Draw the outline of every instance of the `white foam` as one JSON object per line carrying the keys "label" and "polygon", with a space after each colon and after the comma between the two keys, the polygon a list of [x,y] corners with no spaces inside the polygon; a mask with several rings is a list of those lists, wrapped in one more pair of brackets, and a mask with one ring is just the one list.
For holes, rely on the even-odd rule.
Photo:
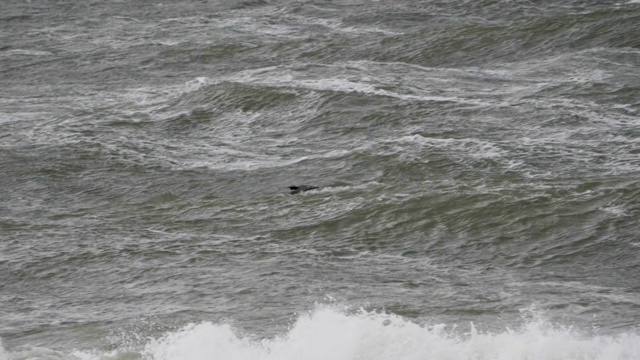
{"label": "white foam", "polygon": [[[73,351],[68,355],[37,347],[25,352],[12,353],[3,349],[0,342],[0,360],[8,360],[28,358],[51,358],[87,360],[137,358],[153,360],[209,360],[213,359],[236,360],[365,360],[391,360],[414,359],[453,360],[626,360],[637,359],[640,352],[640,334],[631,331],[614,335],[590,335],[571,328],[554,326],[535,317],[516,329],[507,328],[503,331],[495,333],[478,330],[473,323],[459,327],[442,324],[420,325],[395,315],[364,311],[351,312],[335,306],[320,306],[314,311],[300,316],[287,333],[268,339],[256,340],[254,336],[238,334],[229,324],[216,324],[209,322],[188,325],[159,337],[147,340],[138,351],[127,347],[106,353],[97,351]],[[140,340],[139,334],[133,334]]]}
{"label": "white foam", "polygon": [[394,315],[373,313],[364,311],[349,315],[332,308],[320,308],[312,313],[300,317],[287,334],[269,340],[253,341],[237,335],[227,324],[219,325],[209,323],[193,324],[151,342],[145,347],[144,355],[151,359],[181,360],[192,359],[259,359],[272,360],[325,359],[340,360],[363,359],[444,359],[459,360],[472,359],[519,360],[590,359],[597,360],[632,359],[640,353],[640,336],[636,334],[622,334],[618,336],[586,336],[570,329],[553,327],[542,322],[528,323],[518,330],[507,329],[500,334],[478,332],[472,324],[467,329],[459,331],[446,325],[421,326]]}
{"label": "white foam", "polygon": [[430,138],[417,134],[400,137],[401,138],[389,140],[388,142],[407,143],[414,143],[419,145],[446,149],[451,147],[468,153],[470,157],[482,159],[487,158],[501,158],[505,156],[506,152],[494,143],[478,139],[470,138],[461,139],[449,138]]}
{"label": "white foam", "polygon": [[623,206],[605,206],[607,207],[602,207],[601,210],[617,217],[624,217],[629,216],[629,215],[626,210]]}
{"label": "white foam", "polygon": [[[391,360],[414,359],[451,360],[628,360],[636,359],[640,353],[640,334],[629,332],[616,335],[588,335],[570,328],[553,326],[538,319],[531,320],[517,329],[506,328],[503,332],[493,333],[479,330],[472,324],[457,327],[443,324],[419,325],[395,315],[377,313],[361,310],[355,313],[333,307],[322,306],[310,313],[300,316],[287,333],[270,339],[255,340],[255,336],[242,336],[227,324],[216,324],[209,322],[188,325],[178,330],[148,341],[139,352],[143,359],[166,360],[209,360],[213,359],[236,360]],[[70,358],[87,360],[110,358],[129,358],[134,355],[130,349],[107,354],[74,351]]]}
{"label": "white foam", "polygon": [[21,49],[15,49],[4,52],[7,56],[15,55],[30,56],[50,56],[54,54],[48,51],[39,50]]}
{"label": "white foam", "polygon": [[295,67],[267,67],[242,71],[223,80],[234,83],[260,85],[283,88],[293,88],[317,91],[331,91],[345,93],[358,93],[367,95],[389,97],[404,100],[436,102],[446,102],[463,103],[468,105],[479,106],[484,103],[480,100],[464,98],[455,95],[449,96],[432,95],[430,91],[418,94],[399,92],[379,88],[380,82],[360,73],[354,74],[344,73],[344,66],[356,67],[364,64],[350,62],[339,66],[327,66],[336,77],[308,78],[309,74],[305,75],[296,71]]}
{"label": "white foam", "polygon": [[277,155],[268,155],[258,152],[246,149],[236,149],[232,147],[223,147],[209,146],[202,144],[199,150],[200,156],[195,156],[191,159],[185,160],[174,166],[177,169],[199,169],[222,170],[228,171],[235,170],[255,170],[259,169],[285,167],[312,159],[319,159],[339,157],[347,154],[351,151],[338,149],[327,151],[312,155],[304,155],[291,158],[287,158]]}
{"label": "white foam", "polygon": [[402,32],[396,32],[381,28],[365,26],[356,27],[350,26],[346,26],[341,19],[328,19],[293,16],[297,23],[308,25],[318,25],[323,26],[337,32],[362,34],[371,33],[378,33],[386,35],[402,35]]}
{"label": "white foam", "polygon": [[0,338],[0,360],[7,360],[9,359],[8,355],[5,350],[2,343],[1,339]]}

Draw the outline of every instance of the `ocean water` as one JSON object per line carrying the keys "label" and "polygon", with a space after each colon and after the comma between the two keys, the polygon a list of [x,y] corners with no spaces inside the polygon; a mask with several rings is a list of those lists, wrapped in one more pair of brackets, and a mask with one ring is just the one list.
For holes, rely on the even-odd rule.
{"label": "ocean water", "polygon": [[[640,1],[408,0],[89,1],[3,0],[0,7],[0,360],[240,360],[392,360],[640,360]],[[321,189],[290,195],[288,185],[313,184]]]}

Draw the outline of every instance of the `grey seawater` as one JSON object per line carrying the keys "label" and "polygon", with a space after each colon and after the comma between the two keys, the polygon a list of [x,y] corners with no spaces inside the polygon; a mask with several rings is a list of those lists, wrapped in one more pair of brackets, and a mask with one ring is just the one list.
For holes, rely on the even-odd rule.
{"label": "grey seawater", "polygon": [[[275,345],[258,357],[213,346],[208,358],[195,356],[198,346],[179,343],[187,353],[156,352],[158,344],[176,345],[175,333],[201,344],[198,329],[216,326],[202,341],[229,339],[225,326],[239,339],[277,342],[287,336],[291,346],[317,350],[295,336],[309,319],[315,341],[332,345],[330,333],[344,331],[371,317],[399,328],[389,335],[408,340],[411,326],[447,332],[438,339],[450,349],[470,341],[543,343],[551,337],[583,341],[550,354],[533,346],[525,356],[515,352],[511,359],[633,359],[640,355],[640,4],[636,1],[244,1],[7,1],[0,8],[0,359],[76,359],[315,358],[281,353]],[[320,352],[323,359],[425,358],[433,349],[409,351],[408,345],[398,352],[346,356]],[[515,349],[503,344],[495,357],[484,348],[461,349],[445,359],[493,359]],[[287,185],[319,185],[322,189],[290,196]],[[599,354],[605,343],[613,351]],[[446,342],[459,335],[460,343]]]}

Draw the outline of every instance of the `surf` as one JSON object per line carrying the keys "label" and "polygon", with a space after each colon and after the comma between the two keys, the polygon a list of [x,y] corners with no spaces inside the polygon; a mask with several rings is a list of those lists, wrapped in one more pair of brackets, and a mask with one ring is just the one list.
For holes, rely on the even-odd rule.
{"label": "surf", "polygon": [[315,310],[299,315],[286,332],[271,338],[260,339],[253,335],[236,330],[230,323],[201,322],[188,324],[183,327],[156,337],[146,337],[142,334],[129,334],[132,339],[146,339],[141,345],[123,344],[121,348],[110,352],[76,350],[68,354],[40,348],[35,348],[17,353],[10,353],[0,348],[0,360],[47,358],[93,360],[104,359],[203,360],[221,359],[230,360],[397,360],[408,359],[466,360],[633,360],[640,352],[640,334],[626,332],[614,335],[590,334],[571,327],[555,325],[540,319],[525,321],[517,328],[506,328],[501,331],[486,331],[472,323],[465,325],[437,324],[420,324],[394,314],[363,310],[350,311],[336,306],[317,306]]}

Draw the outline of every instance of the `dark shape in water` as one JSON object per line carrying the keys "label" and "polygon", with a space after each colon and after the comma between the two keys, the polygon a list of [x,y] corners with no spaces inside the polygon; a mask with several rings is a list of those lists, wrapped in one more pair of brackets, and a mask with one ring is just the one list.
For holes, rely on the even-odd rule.
{"label": "dark shape in water", "polygon": [[301,185],[297,186],[291,186],[287,187],[290,189],[290,194],[296,194],[298,193],[316,189],[319,189],[319,187],[315,186],[304,185]]}

